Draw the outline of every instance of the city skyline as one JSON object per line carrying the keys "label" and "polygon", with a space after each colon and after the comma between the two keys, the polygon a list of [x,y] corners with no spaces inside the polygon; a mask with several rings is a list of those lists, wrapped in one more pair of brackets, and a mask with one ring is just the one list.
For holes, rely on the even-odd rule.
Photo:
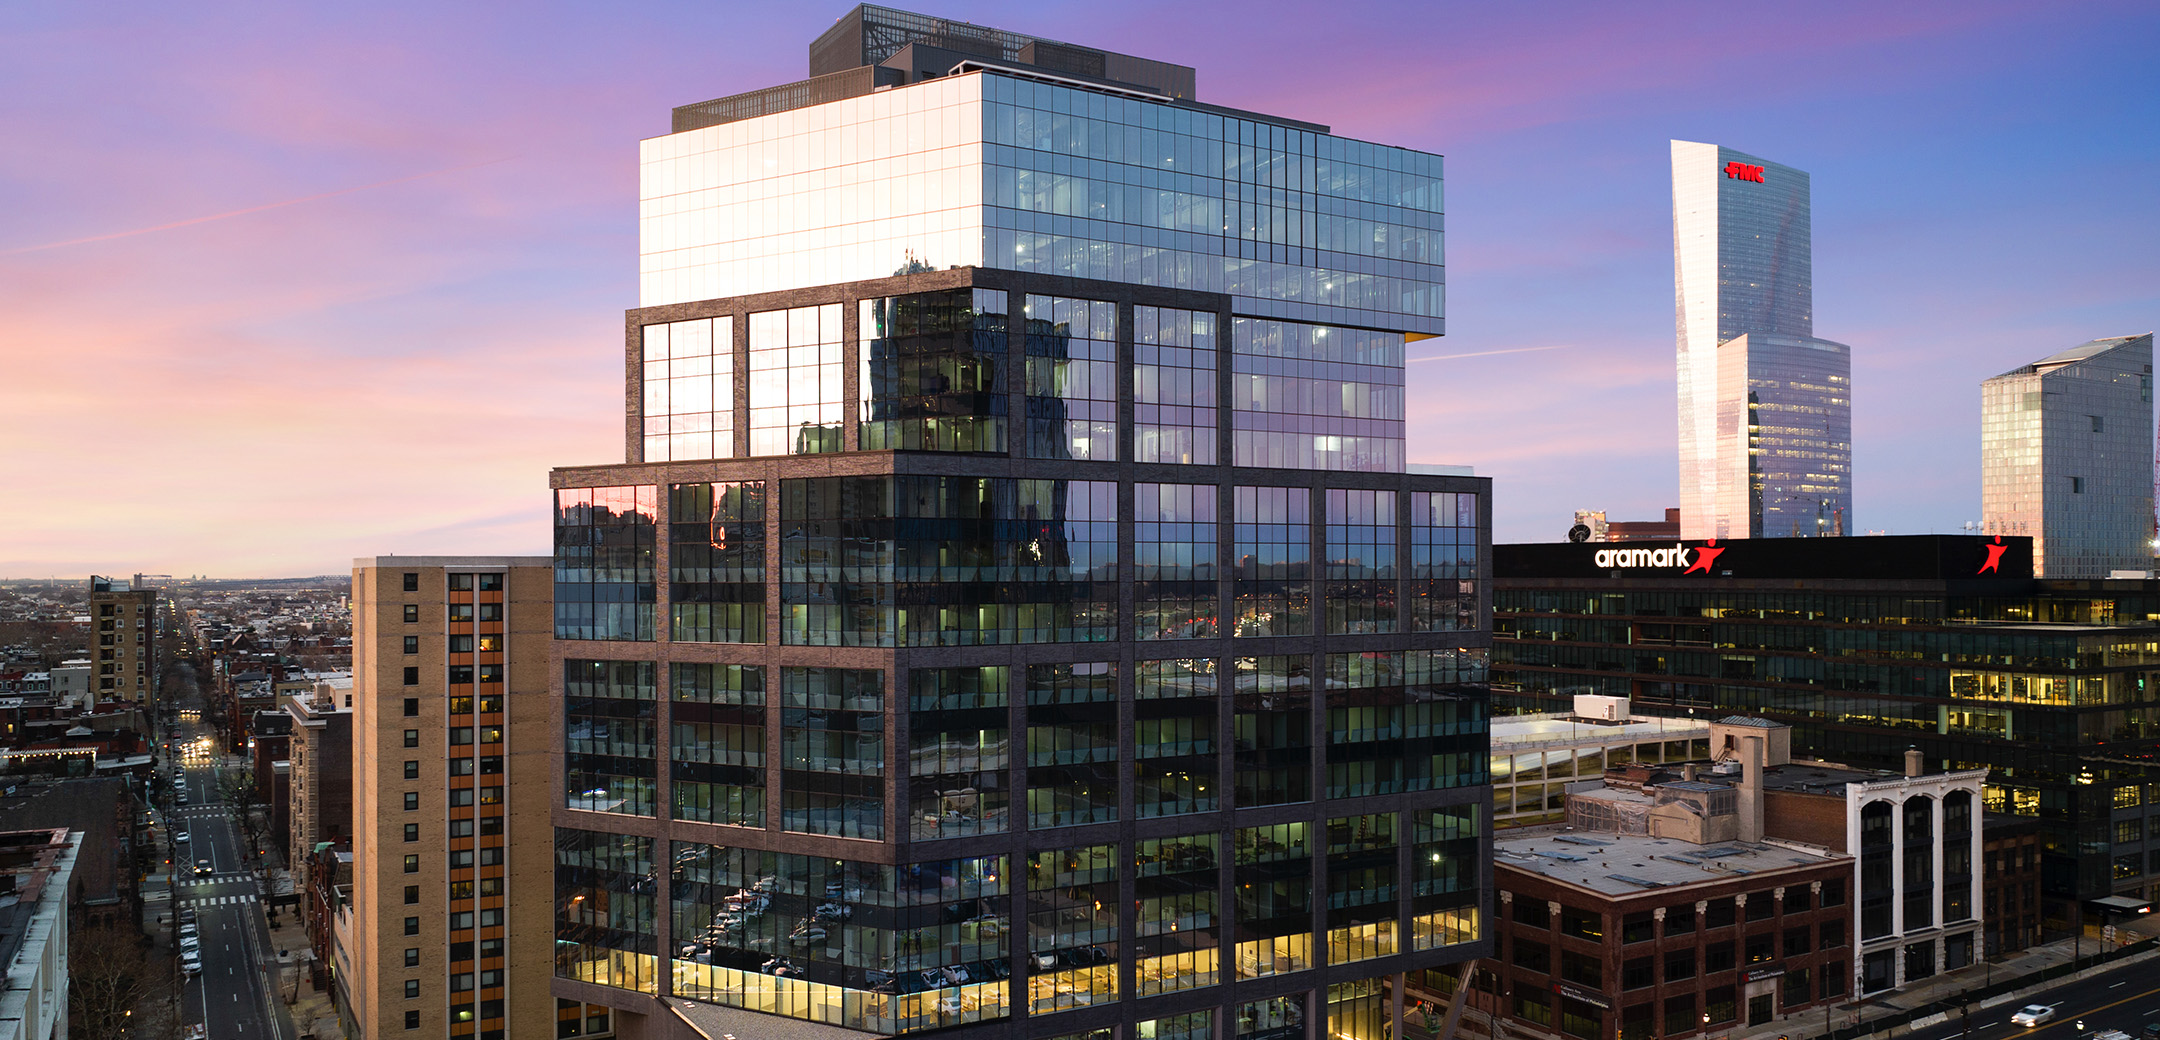
{"label": "city skyline", "polygon": [[[7,484],[58,504],[0,521],[0,575],[106,572],[335,573],[355,554],[544,552],[547,464],[615,457],[613,311],[636,292],[637,246],[628,208],[639,139],[667,131],[656,111],[800,76],[799,43],[846,10],[838,5],[736,19],[728,9],[656,11],[643,23],[562,10],[527,19],[394,8],[359,19],[221,8],[169,25],[149,9],[106,27],[59,8],[13,13],[5,42],[17,95],[47,99],[0,117],[15,144],[0,181],[24,205],[0,238],[0,300],[8,305]],[[1449,335],[1412,345],[1408,397],[1412,463],[1469,463],[1496,480],[1496,540],[1559,539],[1576,507],[1644,519],[1675,503],[1667,139],[1712,140],[1795,164],[1816,177],[1817,302],[1840,340],[1868,346],[1854,370],[1858,530],[1947,531],[1980,516],[1974,382],[2029,360],[2030,345],[2141,333],[2154,327],[2154,260],[2133,248],[2160,211],[2123,171],[2153,158],[2150,74],[2134,57],[2155,16],[2126,4],[2056,11],[2031,5],[1754,12],[1664,8],[1634,17],[1584,6],[1571,18],[1374,4],[1318,28],[1270,18],[1219,19],[1217,7],[1048,6],[1029,13],[1029,29],[1068,40],[1130,39],[1145,19],[1188,39],[1204,97],[1448,156],[1456,214]],[[994,6],[956,2],[934,13],[995,26]],[[748,59],[717,68],[709,44],[724,27]],[[1296,52],[1302,77],[1237,58]],[[1491,388],[1480,396],[1447,393],[1457,381]]]}

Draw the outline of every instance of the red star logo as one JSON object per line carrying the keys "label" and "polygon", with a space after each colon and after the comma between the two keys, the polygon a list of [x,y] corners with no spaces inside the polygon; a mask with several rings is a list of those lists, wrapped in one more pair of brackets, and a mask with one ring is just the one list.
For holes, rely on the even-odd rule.
{"label": "red star logo", "polygon": [[1710,539],[1707,545],[1696,549],[1694,563],[1683,572],[1685,574],[1700,571],[1709,573],[1714,560],[1726,550],[1716,546],[1716,539]]}
{"label": "red star logo", "polygon": [[2002,543],[2001,535],[1996,535],[1993,544],[1985,546],[1988,554],[1985,562],[1975,574],[1982,574],[1993,571],[1999,574],[1999,563],[2008,546]]}

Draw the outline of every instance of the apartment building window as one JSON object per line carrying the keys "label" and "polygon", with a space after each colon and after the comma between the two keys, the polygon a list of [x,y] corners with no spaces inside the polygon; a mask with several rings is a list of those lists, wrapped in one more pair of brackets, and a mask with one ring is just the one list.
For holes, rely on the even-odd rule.
{"label": "apartment building window", "polygon": [[474,987],[474,974],[469,973],[456,973],[451,976],[450,983],[451,992],[470,992]]}
{"label": "apartment building window", "polygon": [[404,992],[407,999],[416,998],[420,995],[420,982],[416,979],[409,979],[404,981]]}
{"label": "apartment building window", "polygon": [[404,835],[403,840],[409,843],[419,841],[419,825],[415,823],[404,825]]}
{"label": "apartment building window", "polygon": [[449,914],[450,926],[453,931],[468,931],[473,928],[474,914],[470,911],[456,911]]}
{"label": "apartment building window", "polygon": [[415,592],[419,590],[419,575],[415,572],[407,572],[402,574],[402,586],[404,592]]}
{"label": "apartment building window", "polygon": [[468,819],[449,820],[449,837],[454,838],[471,837],[474,832],[473,821]]}
{"label": "apartment building window", "polygon": [[419,651],[419,636],[405,636],[403,639],[403,653],[407,655],[416,655]]}
{"label": "apartment building window", "polygon": [[406,717],[417,717],[420,713],[420,702],[418,698],[403,698],[403,715]]}
{"label": "apartment building window", "polygon": [[419,763],[415,760],[408,760],[404,762],[404,779],[419,779]]}
{"label": "apartment building window", "polygon": [[477,576],[477,586],[480,591],[502,591],[504,575],[497,573],[484,573]]}
{"label": "apartment building window", "polygon": [[419,730],[405,730],[403,735],[404,739],[403,747],[410,748],[417,748],[419,745]]}
{"label": "apartment building window", "polygon": [[417,1030],[420,1026],[420,1012],[417,1010],[410,1010],[405,1012],[404,1023],[404,1028],[408,1030]]}
{"label": "apartment building window", "polygon": [[405,966],[418,966],[420,959],[420,950],[417,948],[406,948],[404,951],[404,962]]}
{"label": "apartment building window", "polygon": [[469,788],[453,788],[448,791],[449,804],[454,807],[472,806],[473,802],[473,791]]}
{"label": "apartment building window", "polygon": [[404,934],[408,936],[414,936],[420,934],[420,919],[417,917],[408,917],[404,919]]}
{"label": "apartment building window", "polygon": [[415,873],[419,872],[419,865],[420,857],[416,854],[409,854],[404,857],[403,868],[403,873]]}
{"label": "apartment building window", "polygon": [[403,669],[402,684],[408,686],[417,686],[420,682],[420,669],[416,667],[406,667]]}
{"label": "apartment building window", "polygon": [[500,865],[503,860],[503,849],[498,846],[479,849],[479,862],[483,865]]}
{"label": "apartment building window", "polygon": [[417,623],[419,620],[419,608],[417,604],[407,604],[403,606],[403,621],[407,623]]}
{"label": "apartment building window", "polygon": [[419,808],[419,796],[418,792],[405,792],[403,795],[404,809],[407,811],[413,811]]}
{"label": "apartment building window", "polygon": [[471,868],[474,864],[474,853],[470,850],[460,850],[449,853],[449,864],[452,869],[462,869]]}
{"label": "apartment building window", "polygon": [[479,913],[479,920],[482,927],[501,927],[504,919],[504,911],[498,907],[490,909],[482,909]]}
{"label": "apartment building window", "polygon": [[503,818],[499,816],[482,817],[480,824],[480,835],[501,835],[503,831]]}
{"label": "apartment building window", "polygon": [[473,653],[473,637],[469,635],[450,635],[448,639],[447,649],[450,654]]}
{"label": "apartment building window", "polygon": [[[420,900],[419,887],[415,885],[404,886],[403,895],[405,905],[414,905],[418,904]],[[416,859],[416,857],[408,857],[408,859]]]}
{"label": "apartment building window", "polygon": [[473,744],[473,727],[452,727],[449,731],[449,743],[454,746],[461,746]]}

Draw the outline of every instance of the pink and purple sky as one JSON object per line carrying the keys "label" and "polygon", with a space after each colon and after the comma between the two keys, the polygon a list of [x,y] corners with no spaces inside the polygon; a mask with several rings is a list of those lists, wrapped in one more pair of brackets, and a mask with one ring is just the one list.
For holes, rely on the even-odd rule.
{"label": "pink and purple sky", "polygon": [[[143,572],[234,576],[343,573],[356,555],[546,553],[549,466],[620,461],[620,319],[636,302],[636,140],[666,132],[670,106],[801,79],[808,45],[846,3],[183,5],[18,0],[0,10],[0,578]],[[1557,540],[1577,507],[1648,520],[1676,501],[1668,139],[1720,142],[1812,173],[1816,332],[1855,348],[1856,527],[1901,534],[1951,530],[1978,516],[1978,381],[2084,340],[2160,327],[2160,7],[2140,2],[1155,4],[1118,0],[1011,5],[952,0],[912,9],[1197,66],[1202,100],[1333,124],[1338,133],[1448,156],[1448,337],[1415,345],[1411,369],[1411,459],[1472,464],[1495,480],[1498,541]]]}

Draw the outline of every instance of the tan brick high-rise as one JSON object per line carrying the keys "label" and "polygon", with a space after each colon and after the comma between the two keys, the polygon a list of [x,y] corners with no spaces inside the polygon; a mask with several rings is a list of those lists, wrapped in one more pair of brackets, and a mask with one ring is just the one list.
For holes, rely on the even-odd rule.
{"label": "tan brick high-rise", "polygon": [[354,859],[350,906],[339,913],[338,1000],[351,1035],[366,1038],[475,1038],[479,1040],[554,1036],[551,972],[551,730],[547,661],[552,618],[552,572],[547,558],[383,557],[357,560],[354,569]]}
{"label": "tan brick high-rise", "polygon": [[93,665],[89,683],[93,706],[109,706],[118,701],[147,707],[152,699],[156,681],[156,590],[129,587],[127,583],[92,575],[88,610],[91,620],[88,653]]}

